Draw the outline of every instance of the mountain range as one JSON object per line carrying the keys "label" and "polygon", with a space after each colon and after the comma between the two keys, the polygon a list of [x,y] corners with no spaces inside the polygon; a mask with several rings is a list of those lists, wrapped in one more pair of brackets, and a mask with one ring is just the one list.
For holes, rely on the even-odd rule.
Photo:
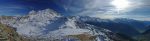
{"label": "mountain range", "polygon": [[150,28],[149,29],[150,23],[150,21],[142,21],[131,19],[124,18],[112,19],[114,20],[107,19],[103,19],[94,17],[84,16],[65,16],[61,15],[58,13],[50,9],[46,9],[44,10],[34,11],[30,11],[28,15],[20,16],[0,16],[0,21],[2,24],[10,26],[11,28],[15,28],[16,32],[21,36],[22,36],[29,41],[136,41],[137,39],[136,40],[133,38],[141,35],[141,33],[147,32]]}

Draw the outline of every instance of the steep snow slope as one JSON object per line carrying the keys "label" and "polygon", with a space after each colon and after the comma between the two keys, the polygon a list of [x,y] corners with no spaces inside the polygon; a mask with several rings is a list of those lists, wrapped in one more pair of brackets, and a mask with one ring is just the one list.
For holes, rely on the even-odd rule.
{"label": "steep snow slope", "polygon": [[[98,40],[96,38],[100,37],[97,35],[101,35],[102,37],[106,37],[101,39],[99,38],[101,40],[105,40],[106,41],[110,40],[105,33],[106,32],[108,32],[110,32],[104,29],[100,30],[96,32],[96,30],[92,28],[96,27],[95,26],[89,25],[76,20],[75,18],[65,18],[68,20],[64,23],[66,24],[64,24],[61,26],[60,26],[58,30],[50,31],[48,35],[45,36],[50,36],[52,38],[59,39],[63,40],[62,39],[65,41],[69,40],[67,39],[69,38],[65,39],[63,39],[67,36],[71,35],[75,35],[86,34],[84,35],[88,34],[88,36],[95,36],[96,37],[95,40]],[[104,32],[100,32],[102,31],[106,31]],[[79,38],[79,37],[78,36],[78,38]],[[73,39],[74,39],[74,38],[73,37]]]}

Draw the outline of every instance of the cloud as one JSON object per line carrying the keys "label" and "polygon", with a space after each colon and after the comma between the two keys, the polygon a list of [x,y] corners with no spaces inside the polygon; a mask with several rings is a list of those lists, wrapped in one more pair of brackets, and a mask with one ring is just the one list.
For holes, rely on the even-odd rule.
{"label": "cloud", "polygon": [[63,5],[66,10],[67,11],[72,13],[76,15],[90,15],[94,13],[101,14],[105,14],[112,13],[110,14],[117,12],[116,10],[115,12],[115,10],[111,3],[113,1],[111,0],[84,0],[80,1],[73,1],[73,4],[72,2],[71,4],[72,1],[69,1],[67,5]]}
{"label": "cloud", "polygon": [[125,17],[123,18],[128,18],[137,20],[146,21],[150,21],[150,15],[124,15]]}
{"label": "cloud", "polygon": [[[71,1],[74,3],[67,3],[70,5],[63,5],[65,6],[63,7],[68,9],[65,9],[72,13],[72,15],[77,15],[90,16],[94,17],[107,18],[111,19],[118,18],[128,18],[140,20],[150,20],[148,18],[150,18],[150,17],[148,17],[148,16],[143,14],[142,11],[144,10],[142,10],[145,6],[149,8],[150,4],[149,6],[149,0],[129,0],[130,2],[129,6],[130,4],[130,6],[124,10],[119,11],[120,14],[117,14],[118,12],[115,8],[111,3],[113,0],[83,0],[79,2],[78,1],[80,0],[76,1]],[[140,13],[134,12],[132,12],[137,10],[139,10]],[[144,13],[148,13],[150,12],[146,12]],[[142,9],[137,9],[140,8]],[[142,17],[145,16],[147,17]],[[132,13],[134,14],[131,14]]]}
{"label": "cloud", "polygon": [[112,9],[112,5],[111,7],[110,2],[113,0],[71,0],[67,2],[68,3],[63,4],[63,6],[66,10],[66,11],[70,12],[70,15],[72,13],[76,15],[90,15],[90,12],[92,15],[92,12],[95,13],[101,12],[101,14],[105,12],[113,10]]}
{"label": "cloud", "polygon": [[10,16],[17,15],[21,15],[25,13],[24,11],[27,10],[26,8],[21,6],[15,5],[0,5],[0,15],[12,15]]}

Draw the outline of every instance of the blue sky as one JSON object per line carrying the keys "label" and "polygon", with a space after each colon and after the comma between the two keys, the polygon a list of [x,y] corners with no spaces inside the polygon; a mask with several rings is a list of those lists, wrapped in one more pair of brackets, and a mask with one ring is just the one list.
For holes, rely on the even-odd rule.
{"label": "blue sky", "polygon": [[48,8],[52,9],[65,16],[72,16],[76,15],[89,16],[95,17],[106,18],[128,18],[140,20],[150,20],[150,0],[127,0],[130,1],[132,4],[129,5],[131,6],[125,9],[120,11],[120,14],[116,14],[118,13],[114,10],[116,8],[111,4],[110,3],[115,0],[0,0],[0,15],[7,15],[11,16],[16,15],[24,15],[28,14],[29,11],[34,10],[40,10]]}

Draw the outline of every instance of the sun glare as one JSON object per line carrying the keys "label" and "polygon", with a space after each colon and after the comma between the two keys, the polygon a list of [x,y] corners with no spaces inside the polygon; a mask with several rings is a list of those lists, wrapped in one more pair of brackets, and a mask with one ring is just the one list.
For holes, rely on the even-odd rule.
{"label": "sun glare", "polygon": [[122,10],[128,7],[129,7],[129,3],[131,3],[127,0],[114,0],[114,2],[113,0],[111,4],[114,5],[117,10]]}

